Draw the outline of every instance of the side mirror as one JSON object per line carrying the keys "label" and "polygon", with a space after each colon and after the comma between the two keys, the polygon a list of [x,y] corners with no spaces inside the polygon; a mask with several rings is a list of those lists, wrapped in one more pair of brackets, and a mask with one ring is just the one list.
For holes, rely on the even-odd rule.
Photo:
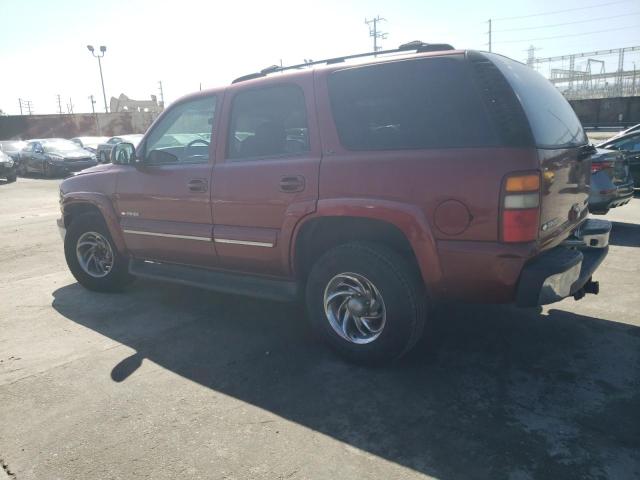
{"label": "side mirror", "polygon": [[136,160],[136,153],[134,145],[127,142],[123,142],[118,144],[112,149],[110,158],[112,164],[116,164],[125,165],[133,164]]}

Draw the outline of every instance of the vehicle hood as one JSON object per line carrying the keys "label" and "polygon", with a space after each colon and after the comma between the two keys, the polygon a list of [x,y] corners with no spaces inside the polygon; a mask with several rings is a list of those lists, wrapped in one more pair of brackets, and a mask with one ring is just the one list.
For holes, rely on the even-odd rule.
{"label": "vehicle hood", "polygon": [[85,150],[81,149],[76,151],[52,151],[47,153],[54,155],[60,156],[66,159],[74,159],[85,158],[90,157],[91,153]]}
{"label": "vehicle hood", "polygon": [[77,176],[82,175],[94,173],[101,173],[106,172],[113,169],[114,165],[110,164],[98,164],[98,165],[81,170],[82,171],[75,172],[73,176]]}

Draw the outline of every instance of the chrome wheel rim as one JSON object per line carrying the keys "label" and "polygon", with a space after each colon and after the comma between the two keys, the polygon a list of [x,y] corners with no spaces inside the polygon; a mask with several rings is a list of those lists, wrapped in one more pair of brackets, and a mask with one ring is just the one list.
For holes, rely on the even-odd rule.
{"label": "chrome wheel rim", "polygon": [[344,339],[354,344],[366,344],[374,341],[381,335],[386,323],[386,310],[382,296],[376,286],[369,280],[360,274],[346,272],[339,274],[331,279],[324,291],[324,308],[327,319],[335,332]]}
{"label": "chrome wheel rim", "polygon": [[112,248],[108,240],[102,234],[95,232],[85,232],[79,238],[77,244],[76,251],[78,262],[85,273],[95,278],[102,278],[109,274],[113,266],[114,257]]}

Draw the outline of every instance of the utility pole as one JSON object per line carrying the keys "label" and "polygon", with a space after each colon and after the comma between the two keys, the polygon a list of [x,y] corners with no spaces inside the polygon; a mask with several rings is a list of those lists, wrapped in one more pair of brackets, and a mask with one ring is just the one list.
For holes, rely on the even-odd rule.
{"label": "utility pole", "polygon": [[100,137],[101,134],[101,130],[100,125],[98,118],[98,116],[95,111],[95,104],[96,102],[92,93],[88,98],[90,99],[92,109],[92,113],[94,117],[96,123],[97,133]]}
{"label": "utility pole", "polygon": [[163,111],[164,109],[164,101],[163,90],[162,81],[158,81],[159,85],[160,101],[160,107]]}
{"label": "utility pole", "polygon": [[71,97],[69,99],[69,103],[67,105],[67,109],[69,114],[73,114],[73,105]]}
{"label": "utility pole", "polygon": [[63,113],[61,105],[61,95],[59,94],[57,94],[58,109],[58,113],[60,114],[64,114]]}
{"label": "utility pole", "polygon": [[373,38],[373,51],[375,52],[380,51],[382,47],[378,46],[378,39],[387,39],[387,33],[378,31],[378,23],[382,21],[386,21],[386,19],[382,18],[378,15],[370,20],[365,19],[365,24],[369,25],[369,36]]}
{"label": "utility pole", "polygon": [[19,103],[20,113],[21,117],[23,114],[22,104],[22,100],[23,99],[19,98]]}
{"label": "utility pole", "polygon": [[492,52],[492,21],[490,18],[488,21],[488,48],[489,52]]}
{"label": "utility pole", "polygon": [[87,45],[87,49],[91,52],[94,57],[98,59],[99,68],[102,88],[103,94],[105,113],[108,113],[108,109],[107,104],[103,76],[101,65],[101,60],[104,56],[106,51],[106,46],[100,46],[99,49],[102,54],[96,54],[92,45]]}

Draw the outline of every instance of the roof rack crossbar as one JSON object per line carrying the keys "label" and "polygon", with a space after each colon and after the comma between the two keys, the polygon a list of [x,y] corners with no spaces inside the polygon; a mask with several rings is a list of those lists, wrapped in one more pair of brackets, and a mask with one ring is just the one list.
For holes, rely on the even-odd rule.
{"label": "roof rack crossbar", "polygon": [[269,74],[299,69],[316,65],[341,63],[347,60],[372,56],[396,53],[405,53],[411,51],[415,51],[419,53],[433,51],[453,50],[454,48],[448,44],[430,44],[419,41],[414,41],[401,45],[398,49],[381,50],[374,52],[369,52],[339,57],[335,57],[317,61],[311,61],[300,64],[282,67],[275,65],[266,68],[258,72],[239,77],[232,81],[232,83],[237,83],[251,79],[263,77]]}

